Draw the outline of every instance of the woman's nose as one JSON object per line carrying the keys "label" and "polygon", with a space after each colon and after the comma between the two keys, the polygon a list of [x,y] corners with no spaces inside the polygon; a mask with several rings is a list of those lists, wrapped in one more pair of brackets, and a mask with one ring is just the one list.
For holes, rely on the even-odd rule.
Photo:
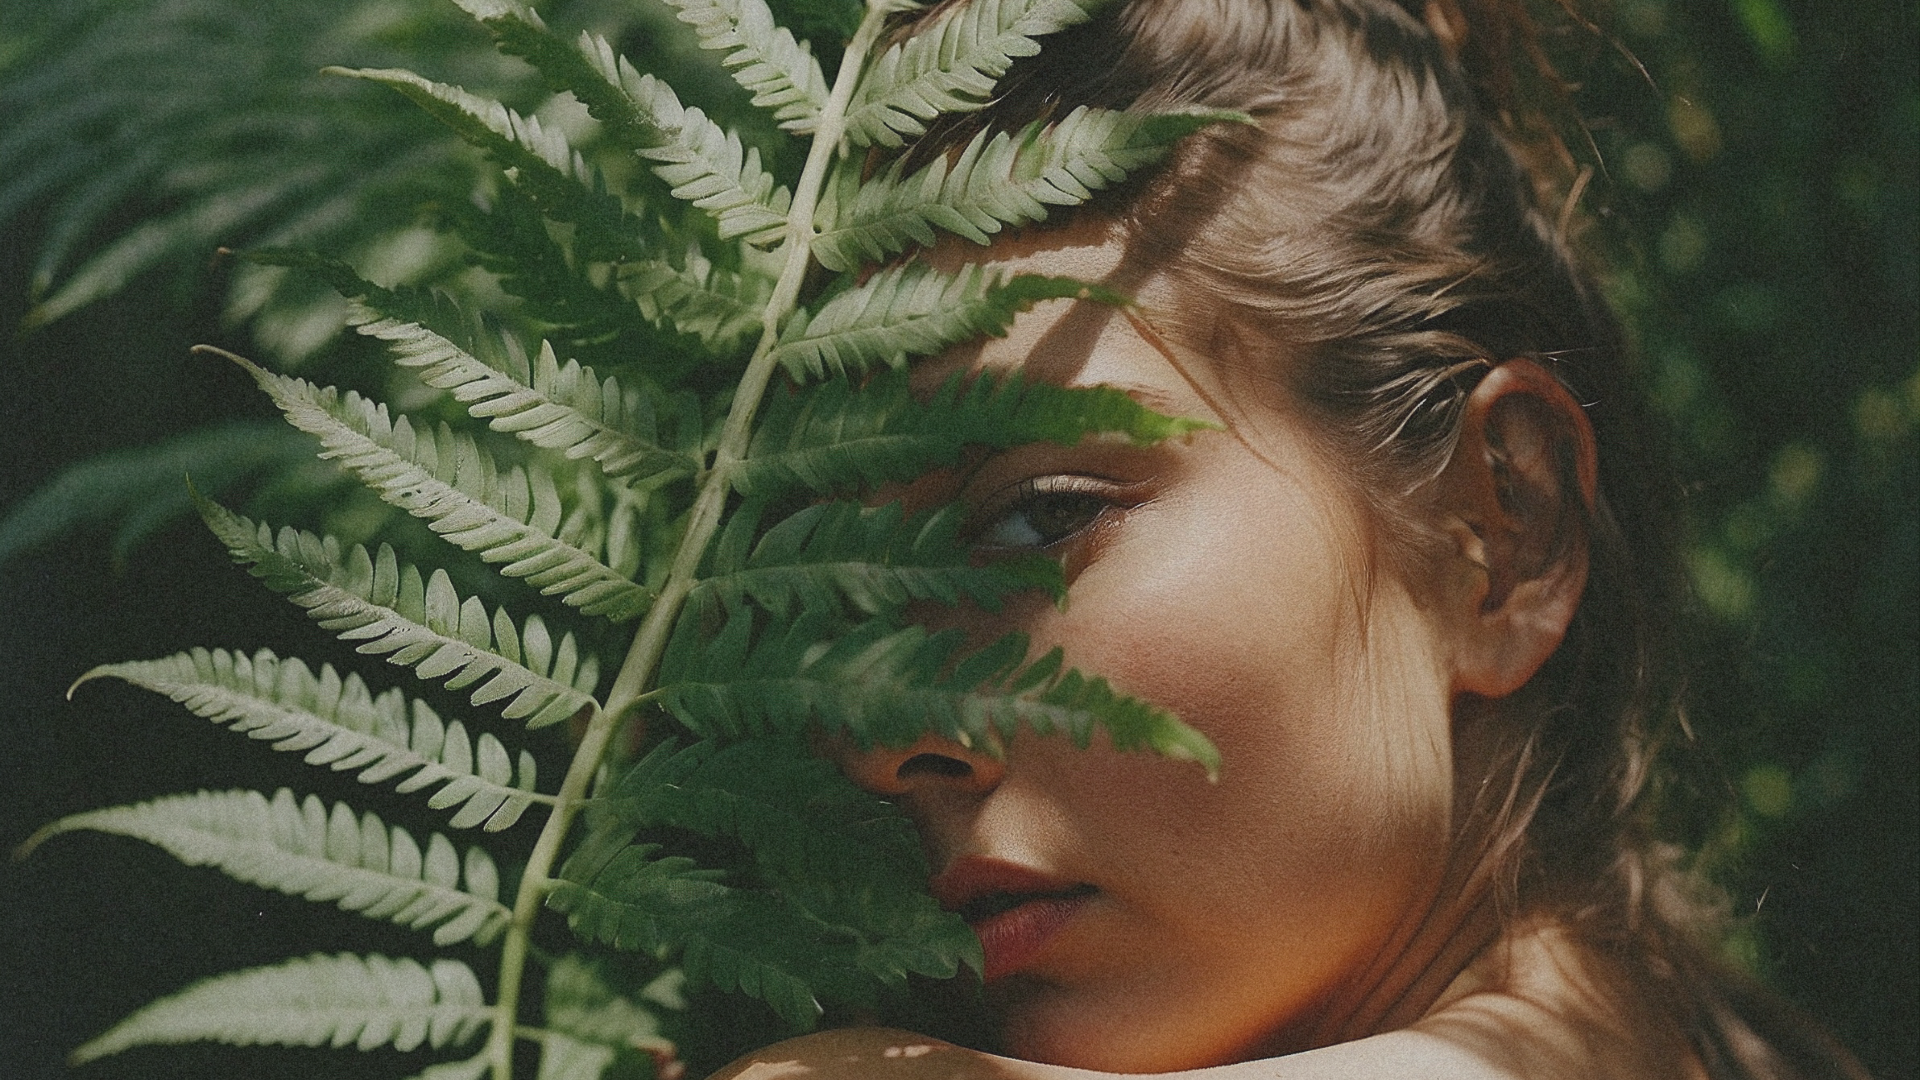
{"label": "woman's nose", "polygon": [[879,746],[864,751],[845,745],[833,755],[845,774],[856,783],[871,792],[888,797],[935,791],[984,794],[998,786],[1006,771],[1003,758],[933,735],[925,735],[909,746],[899,748]]}

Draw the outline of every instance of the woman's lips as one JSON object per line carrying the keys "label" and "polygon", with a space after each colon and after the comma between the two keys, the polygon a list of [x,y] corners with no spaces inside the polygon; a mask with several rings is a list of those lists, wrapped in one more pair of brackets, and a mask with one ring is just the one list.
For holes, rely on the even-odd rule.
{"label": "woman's lips", "polygon": [[979,856],[966,856],[956,860],[931,882],[932,893],[945,909],[960,914],[980,938],[985,959],[984,980],[990,983],[1029,966],[1096,892],[1093,886],[1061,879],[1017,864]]}

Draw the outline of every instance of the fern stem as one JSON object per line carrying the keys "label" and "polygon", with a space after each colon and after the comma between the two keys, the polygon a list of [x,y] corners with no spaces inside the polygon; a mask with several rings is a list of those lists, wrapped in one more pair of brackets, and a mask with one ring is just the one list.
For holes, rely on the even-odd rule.
{"label": "fern stem", "polygon": [[776,369],[773,352],[781,325],[794,309],[811,259],[814,214],[833,156],[839,151],[847,112],[862,66],[898,0],[868,0],[863,20],[847,47],[827,103],[819,119],[789,211],[783,268],[763,314],[761,338],[737,389],[713,459],[689,515],[687,529],[667,578],[635,637],[604,705],[594,712],[524,871],[503,945],[498,992],[487,1050],[494,1080],[512,1080],[512,1055],[524,969],[533,925],[552,883],[551,870],[615,733],[643,698],[670,632],[693,586],[702,556],[721,521],[733,479],[732,470],[746,455],[755,414]]}

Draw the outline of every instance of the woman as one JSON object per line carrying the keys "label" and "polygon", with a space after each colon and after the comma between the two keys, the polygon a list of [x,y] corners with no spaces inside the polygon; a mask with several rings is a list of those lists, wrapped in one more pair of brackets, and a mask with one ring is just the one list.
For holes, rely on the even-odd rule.
{"label": "woman", "polygon": [[[926,364],[924,375],[1017,368],[1058,383],[1118,385],[1163,412],[1206,418],[1218,428],[1150,449],[1102,444],[1021,447],[912,484],[908,502],[965,501],[981,552],[1044,550],[1063,559],[1073,586],[1065,609],[1034,601],[956,617],[984,639],[1013,628],[1181,717],[1214,739],[1227,764],[1217,785],[1179,763],[1023,736],[992,754],[937,741],[841,757],[850,776],[909,810],[936,865],[935,894],[981,934],[1000,1057],[881,1029],[829,1032],[767,1049],[723,1072],[723,1077],[1051,1077],[1174,1072],[1200,1077],[1761,1077],[1861,1075],[1842,1052],[1709,959],[1704,911],[1647,830],[1646,777],[1672,708],[1663,639],[1675,583],[1666,496],[1612,325],[1565,251],[1564,216],[1544,210],[1519,152],[1547,161],[1512,118],[1508,57],[1526,53],[1532,29],[1502,6],[1360,0],[1136,0],[1065,35],[1016,69],[993,108],[929,133],[920,154],[942,154],[983,125],[1006,129],[1077,106],[1238,108],[1255,120],[1194,135],[1165,167],[1096,210],[997,242],[986,258],[1005,267],[1099,280],[1136,300],[1129,310],[1065,301],[1023,315],[1009,336]],[[978,257],[956,243],[927,254],[938,263]]]}

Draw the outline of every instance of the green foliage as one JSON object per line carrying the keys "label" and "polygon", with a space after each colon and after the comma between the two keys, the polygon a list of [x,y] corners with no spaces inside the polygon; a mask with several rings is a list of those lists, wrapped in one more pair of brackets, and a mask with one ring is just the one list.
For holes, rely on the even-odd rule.
{"label": "green foliage", "polygon": [[158,845],[188,865],[212,865],[238,880],[317,901],[335,901],[344,909],[415,928],[434,927],[434,943],[444,946],[472,939],[485,943],[498,936],[511,912],[498,900],[498,875],[491,857],[478,847],[469,849],[463,861],[444,835],[432,834],[425,852],[401,826],[388,827],[373,813],[358,817],[342,802],[329,813],[316,796],[299,803],[288,789],[281,789],[270,801],[256,791],[204,792],[74,815],[45,827],[28,846],[65,832],[85,829],[129,836]]}
{"label": "green foliage", "polygon": [[925,122],[945,113],[969,111],[981,107],[1014,58],[1039,52],[1038,38],[1084,21],[1103,0],[991,0],[948,8],[920,33],[879,55],[857,91],[846,120],[848,139],[855,145],[877,144],[891,148],[925,131]]}
{"label": "green foliage", "polygon": [[358,651],[387,656],[389,662],[413,668],[421,679],[445,679],[449,688],[460,689],[485,679],[472,693],[473,705],[509,700],[501,715],[540,727],[573,717],[590,704],[599,666],[592,655],[581,660],[570,632],[555,645],[539,616],[529,616],[521,630],[501,608],[490,614],[477,596],[461,601],[444,569],[424,579],[417,567],[400,564],[391,547],[383,544],[375,557],[358,544],[343,556],[337,543],[306,532],[283,527],[276,538],[270,526],[255,524],[215,504],[202,503],[203,516],[234,558],[276,591],[286,593],[323,627],[359,644]]}
{"label": "green foliage", "polygon": [[733,473],[733,484],[745,495],[770,495],[802,488],[832,493],[916,477],[941,462],[954,460],[967,444],[1002,448],[1043,440],[1070,446],[1086,437],[1119,438],[1141,446],[1206,428],[1205,422],[1159,416],[1119,391],[1101,387],[1073,390],[1031,381],[1018,372],[1003,378],[950,379],[924,400],[913,394],[905,372],[892,372],[860,382],[830,379],[772,398],[747,457]]}
{"label": "green foliage", "polygon": [[522,749],[516,768],[502,742],[489,732],[472,739],[462,721],[445,722],[425,701],[408,701],[397,689],[374,697],[356,673],[342,677],[328,664],[316,675],[300,660],[283,660],[263,649],[251,657],[222,650],[197,649],[160,660],[104,665],[87,673],[79,682],[112,676],[167,696],[196,713],[282,751],[303,752],[306,763],[343,771],[359,770],[358,781],[374,785],[398,779],[401,793],[435,789],[428,805],[434,809],[460,808],[448,823],[457,829],[484,823],[488,832],[511,828],[533,802],[550,800],[536,793],[537,774],[534,756]]}
{"label": "green foliage", "polygon": [[1004,595],[1038,589],[1064,600],[1066,586],[1057,562],[1038,555],[1015,556],[976,566],[960,535],[962,516],[956,509],[907,516],[898,502],[875,507],[831,501],[806,507],[761,533],[759,503],[745,504],[731,519],[714,548],[704,576],[689,598],[689,609],[701,610],[711,597],[737,610],[749,600],[783,620],[797,604],[808,611],[845,609],[869,615],[899,610],[912,600],[934,600],[951,606],[966,601],[996,611]]}
{"label": "green foliage", "polygon": [[0,563],[72,532],[80,523],[115,520],[113,553],[121,559],[156,528],[193,505],[179,478],[190,474],[204,491],[217,495],[256,476],[312,461],[312,442],[280,425],[261,421],[237,420],[179,435],[158,445],[101,455],[70,467],[0,518]]}
{"label": "green foliage", "polygon": [[365,1050],[388,1046],[408,1052],[424,1045],[435,1049],[467,1042],[492,1019],[476,976],[464,963],[443,958],[426,967],[413,960],[345,955],[319,955],[211,978],[150,1005],[73,1053],[75,1062],[86,1062],[136,1046],[210,1040],[239,1045],[264,1044],[351,1047]]}
{"label": "green foliage", "polygon": [[982,130],[950,161],[940,156],[908,176],[906,159],[898,159],[877,177],[865,178],[848,169],[823,194],[813,254],[829,269],[850,270],[865,260],[881,260],[917,245],[933,244],[938,228],[984,245],[1005,226],[1046,220],[1049,206],[1076,206],[1137,168],[1157,161],[1179,138],[1209,124],[1245,120],[1242,114],[1225,111],[1190,111],[1144,114],[1080,108],[1053,123],[1037,121],[1018,132]]}
{"label": "green foliage", "polygon": [[[832,1009],[877,1009],[914,977],[945,979],[982,966],[977,939],[925,892],[926,867],[909,823],[808,750],[809,733],[903,746],[931,731],[996,753],[1015,738],[1057,736],[1220,766],[1212,745],[1173,717],[1008,636],[982,649],[912,622],[913,604],[998,606],[1023,591],[1065,602],[1063,569],[1045,554],[982,553],[968,538],[965,508],[879,502],[875,486],[959,461],[969,448],[1106,439],[1145,445],[1204,426],[1155,414],[1117,390],[960,376],[916,397],[905,363],[1008,326],[1019,310],[1050,299],[1126,302],[1083,281],[932,269],[910,257],[863,277],[855,264],[931,243],[938,228],[976,239],[1086,199],[1221,115],[1078,112],[1016,133],[984,133],[958,158],[907,176],[893,150],[942,112],[976,109],[1010,61],[1088,11],[1060,1],[976,0],[942,16],[867,66],[893,3],[869,4],[831,89],[813,55],[759,0],[673,0],[717,74],[749,99],[709,113],[587,31],[570,43],[518,0],[461,0],[460,6],[559,97],[534,110],[394,67],[334,71],[397,91],[488,159],[484,180],[437,212],[481,273],[436,289],[373,282],[342,259],[280,247],[253,252],[242,265],[323,280],[345,299],[347,324],[385,355],[384,395],[342,390],[226,354],[345,475],[446,542],[419,560],[292,526],[275,529],[196,494],[198,511],[233,559],[343,640],[490,715],[459,719],[330,667],[209,648],[92,670],[166,695],[203,717],[325,769],[420,796],[455,828],[538,829],[526,854],[504,859],[319,800],[246,791],[177,796],[62,818],[35,838],[86,829],[133,836],[247,882],[432,933],[435,944],[496,949],[501,969],[490,999],[462,963],[321,956],[215,978],[151,1005],[81,1050],[84,1059],[147,1043],[191,1041],[449,1048],[489,1033],[478,1056],[426,1066],[422,1078],[510,1077],[516,1038],[540,1044],[539,1076],[567,1080],[647,1067],[673,1050],[659,1016],[679,1008],[678,990],[748,994],[794,1030]],[[542,906],[563,912],[586,951],[528,961]],[[571,756],[557,788],[541,789],[536,754]],[[804,135],[805,168],[775,175],[802,152],[776,143]],[[744,126],[718,120],[728,109],[758,111]],[[570,720],[577,743],[540,731]],[[846,149],[873,144],[877,169]]]}
{"label": "green foliage", "polygon": [[[501,470],[487,451],[446,427],[416,430],[405,417],[392,422],[384,405],[270,372],[235,357],[283,411],[292,425],[321,439],[323,458],[337,459],[385,500],[427,521],[437,534],[492,563],[506,563],[501,574],[522,579],[584,612],[623,621],[637,617],[653,597],[629,577],[640,553],[605,552],[607,531],[587,539],[588,514],[567,515],[551,473],[541,468]],[[624,574],[600,561],[602,554],[629,568]]]}

